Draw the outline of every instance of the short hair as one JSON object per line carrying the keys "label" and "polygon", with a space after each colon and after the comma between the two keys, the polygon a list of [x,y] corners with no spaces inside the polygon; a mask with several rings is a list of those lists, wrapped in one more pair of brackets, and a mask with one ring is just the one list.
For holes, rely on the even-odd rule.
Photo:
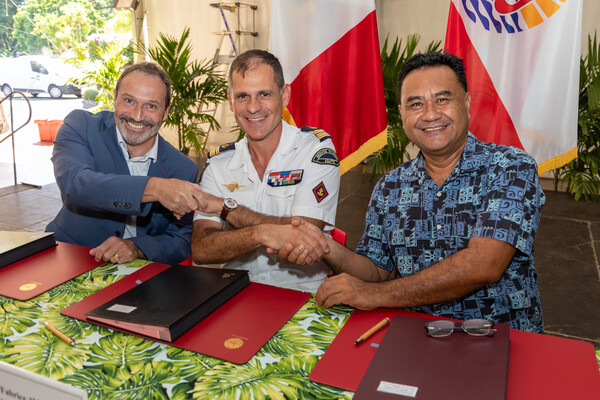
{"label": "short hair", "polygon": [[245,52],[236,57],[233,62],[229,71],[228,78],[229,90],[231,90],[233,73],[238,72],[244,77],[246,72],[251,69],[255,68],[261,64],[265,64],[271,67],[274,73],[275,81],[281,92],[285,84],[282,67],[277,57],[270,53],[263,50],[253,49]]}
{"label": "short hair", "polygon": [[139,71],[147,75],[160,77],[165,86],[166,92],[165,103],[166,101],[165,108],[171,104],[171,81],[168,75],[158,64],[151,62],[143,62],[139,63],[131,64],[124,68],[120,76],[117,81],[115,88],[115,93],[118,93],[119,88],[120,84],[124,77],[133,72]]}
{"label": "short hair", "polygon": [[399,75],[398,89],[397,87],[399,101],[401,101],[401,90],[403,82],[408,74],[414,70],[442,66],[447,66],[453,70],[459,82],[467,93],[467,82],[464,63],[462,59],[456,56],[446,52],[442,53],[436,52],[429,52],[427,53],[420,53],[413,56],[405,63]]}

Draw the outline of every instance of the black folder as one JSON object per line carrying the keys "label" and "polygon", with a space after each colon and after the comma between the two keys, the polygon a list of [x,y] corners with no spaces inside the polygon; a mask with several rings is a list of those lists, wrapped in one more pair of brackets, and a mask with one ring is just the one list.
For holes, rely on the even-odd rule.
{"label": "black folder", "polygon": [[244,288],[249,285],[248,271],[243,270],[221,269],[191,266],[174,265],[156,275],[101,306],[85,314],[88,319],[170,343],[174,341]]}
{"label": "black folder", "polygon": [[385,399],[446,400],[499,400],[506,399],[510,340],[508,324],[502,323],[496,324],[493,336],[474,337],[463,332],[455,332],[446,337],[436,338],[427,336],[424,326],[428,319],[395,315],[354,395],[354,399],[381,400]]}
{"label": "black folder", "polygon": [[4,267],[20,260],[28,257],[44,250],[57,245],[53,232],[27,232],[5,231],[0,231],[0,268]]}

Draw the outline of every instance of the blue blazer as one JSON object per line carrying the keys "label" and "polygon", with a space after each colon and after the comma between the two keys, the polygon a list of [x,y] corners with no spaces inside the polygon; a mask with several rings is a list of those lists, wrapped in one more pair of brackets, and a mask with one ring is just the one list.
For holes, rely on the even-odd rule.
{"label": "blue blazer", "polygon": [[107,110],[94,114],[81,110],[74,110],[65,119],[55,138],[52,159],[56,180],[61,193],[63,207],[53,221],[47,226],[46,231],[55,232],[57,240],[95,248],[111,236],[123,237],[126,215],[137,215],[137,237],[130,238],[141,250],[149,260],[167,264],[176,264],[190,257],[190,245],[193,213],[189,213],[178,222],[173,213],[158,203],[141,203],[142,195],[149,177],[174,178],[197,183],[198,168],[193,162],[158,135],[158,159],[151,163],[147,176],[131,176],[125,159],[117,141],[114,113]]}

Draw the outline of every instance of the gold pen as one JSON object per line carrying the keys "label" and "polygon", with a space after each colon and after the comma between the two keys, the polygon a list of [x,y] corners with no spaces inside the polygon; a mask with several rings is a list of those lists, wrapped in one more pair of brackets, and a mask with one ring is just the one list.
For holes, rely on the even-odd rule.
{"label": "gold pen", "polygon": [[386,316],[385,318],[366,332],[362,335],[355,341],[355,345],[357,345],[362,342],[369,338],[371,336],[377,331],[381,329],[385,326],[390,323],[390,319]]}
{"label": "gold pen", "polygon": [[58,329],[48,322],[44,322],[45,327],[57,336],[62,340],[72,346],[74,346],[75,345],[75,341],[71,338],[58,330]]}

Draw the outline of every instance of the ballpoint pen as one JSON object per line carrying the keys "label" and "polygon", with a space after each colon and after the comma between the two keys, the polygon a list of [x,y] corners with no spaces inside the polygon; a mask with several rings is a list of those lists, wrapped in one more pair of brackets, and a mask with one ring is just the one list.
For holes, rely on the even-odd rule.
{"label": "ballpoint pen", "polygon": [[364,341],[374,334],[374,333],[390,323],[390,319],[386,316],[385,318],[366,332],[358,338],[355,342],[356,345]]}
{"label": "ballpoint pen", "polygon": [[58,330],[58,329],[48,322],[44,322],[44,326],[62,340],[72,346],[74,346],[75,345],[75,341],[71,338]]}

